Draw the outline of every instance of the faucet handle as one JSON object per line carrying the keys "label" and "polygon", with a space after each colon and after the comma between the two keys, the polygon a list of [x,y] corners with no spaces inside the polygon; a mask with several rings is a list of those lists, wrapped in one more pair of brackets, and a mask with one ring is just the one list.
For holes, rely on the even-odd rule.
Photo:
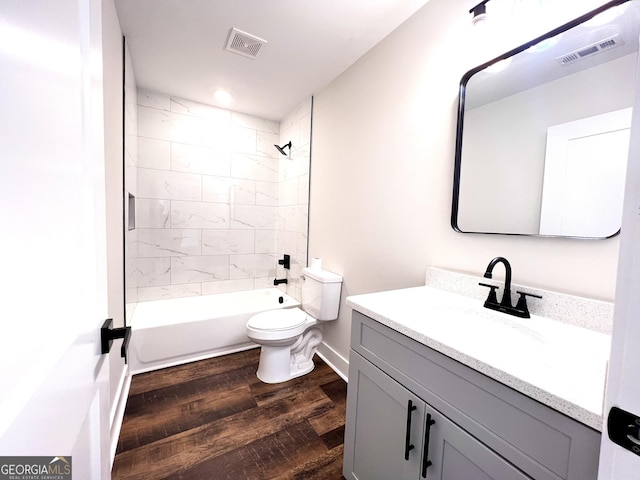
{"label": "faucet handle", "polygon": [[497,296],[496,292],[499,288],[498,286],[494,285],[492,285],[480,282],[479,285],[482,286],[490,288],[490,291],[486,301],[485,302],[485,306],[488,304],[498,304]]}
{"label": "faucet handle", "polygon": [[526,300],[527,296],[536,298],[541,299],[543,296],[535,294],[519,291],[516,292],[520,295],[515,308],[523,313],[526,316],[523,318],[530,318],[530,316]]}

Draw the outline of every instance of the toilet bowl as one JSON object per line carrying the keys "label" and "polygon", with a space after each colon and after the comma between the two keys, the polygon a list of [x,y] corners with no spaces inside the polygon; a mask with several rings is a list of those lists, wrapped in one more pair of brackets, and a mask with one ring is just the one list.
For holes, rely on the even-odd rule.
{"label": "toilet bowl", "polygon": [[334,273],[319,269],[304,268],[302,278],[302,309],[296,308],[271,310],[259,313],[251,317],[246,325],[246,335],[254,342],[262,346],[257,374],[260,380],[266,383],[280,383],[308,373],[314,369],[313,356],[322,340],[321,322],[337,319],[342,277]]}

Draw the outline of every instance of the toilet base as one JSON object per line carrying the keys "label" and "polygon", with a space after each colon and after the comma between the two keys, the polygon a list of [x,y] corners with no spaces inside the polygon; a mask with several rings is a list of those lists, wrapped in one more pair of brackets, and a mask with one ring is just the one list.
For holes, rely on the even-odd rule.
{"label": "toilet base", "polygon": [[319,344],[322,339],[322,331],[318,328],[311,328],[302,335],[294,345],[287,347],[263,345],[260,348],[260,360],[256,374],[259,379],[265,383],[280,383],[305,375],[314,369],[313,357]]}
{"label": "toilet base", "polygon": [[288,366],[290,362],[290,348],[266,346],[261,346],[259,364],[256,376],[262,381],[266,383],[280,383],[290,379],[290,374]]}
{"label": "toilet base", "polygon": [[291,353],[289,349],[280,347],[276,347],[262,346],[261,349],[258,369],[256,375],[262,382],[272,384],[281,383],[306,374],[312,371],[315,366],[312,359],[300,364],[291,364]]}
{"label": "toilet base", "polygon": [[313,361],[314,360],[310,360],[301,365],[291,365],[290,372],[290,378],[292,379],[297,377],[302,376],[310,372],[314,369],[315,365]]}

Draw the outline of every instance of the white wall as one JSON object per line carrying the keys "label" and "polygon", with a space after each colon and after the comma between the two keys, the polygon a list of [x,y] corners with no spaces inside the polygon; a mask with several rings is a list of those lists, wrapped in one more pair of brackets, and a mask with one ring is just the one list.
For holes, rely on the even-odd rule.
{"label": "white wall", "polygon": [[465,71],[516,45],[499,45],[492,51],[484,51],[471,26],[468,10],[476,1],[431,0],[419,11],[328,86],[314,96],[309,247],[309,257],[322,257],[325,268],[344,275],[343,298],[339,320],[324,326],[326,346],[342,357],[348,356],[351,311],[344,304],[344,296],[424,284],[425,267],[429,265],[481,274],[490,260],[501,254],[512,262],[514,282],[606,300],[613,300],[619,239],[595,241],[459,234],[450,229],[450,219],[458,84]]}

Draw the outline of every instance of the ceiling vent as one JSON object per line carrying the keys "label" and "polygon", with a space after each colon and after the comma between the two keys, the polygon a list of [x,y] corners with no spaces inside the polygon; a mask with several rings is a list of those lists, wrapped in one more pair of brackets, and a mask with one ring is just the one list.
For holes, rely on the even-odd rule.
{"label": "ceiling vent", "polygon": [[241,55],[247,58],[255,59],[264,44],[268,43],[267,41],[253,35],[247,33],[235,28],[232,28],[225,48],[227,51]]}
{"label": "ceiling vent", "polygon": [[619,34],[607,38],[556,58],[556,59],[560,64],[565,65],[572,63],[597,53],[617,47],[624,44],[623,38],[619,38]]}

